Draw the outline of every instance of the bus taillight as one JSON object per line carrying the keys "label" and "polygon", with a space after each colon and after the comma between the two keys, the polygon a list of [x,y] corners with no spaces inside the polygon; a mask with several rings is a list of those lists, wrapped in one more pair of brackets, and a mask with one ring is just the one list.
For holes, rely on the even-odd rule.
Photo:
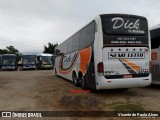
{"label": "bus taillight", "polygon": [[150,62],[149,69],[151,73],[152,70],[152,64],[150,60]]}
{"label": "bus taillight", "polygon": [[99,62],[97,66],[98,73],[99,75],[103,75],[104,73],[104,71],[103,62]]}

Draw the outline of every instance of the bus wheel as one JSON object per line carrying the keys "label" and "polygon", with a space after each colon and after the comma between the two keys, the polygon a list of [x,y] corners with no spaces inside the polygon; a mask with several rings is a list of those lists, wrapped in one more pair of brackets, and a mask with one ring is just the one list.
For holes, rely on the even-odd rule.
{"label": "bus wheel", "polygon": [[55,68],[55,75],[57,75],[57,70]]}
{"label": "bus wheel", "polygon": [[73,72],[72,76],[73,82],[76,87],[79,87],[80,85],[79,81],[75,72]]}
{"label": "bus wheel", "polygon": [[81,76],[80,79],[82,89],[86,89],[86,84],[84,76]]}

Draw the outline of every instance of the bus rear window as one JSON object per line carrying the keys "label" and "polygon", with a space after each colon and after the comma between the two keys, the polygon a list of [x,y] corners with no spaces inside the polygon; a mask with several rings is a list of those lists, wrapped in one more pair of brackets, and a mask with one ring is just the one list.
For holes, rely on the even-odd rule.
{"label": "bus rear window", "polygon": [[102,18],[102,25],[103,31],[105,34],[112,35],[143,35],[147,34],[148,29],[147,26],[147,21],[144,19],[136,18],[120,17],[109,17],[105,18]]}

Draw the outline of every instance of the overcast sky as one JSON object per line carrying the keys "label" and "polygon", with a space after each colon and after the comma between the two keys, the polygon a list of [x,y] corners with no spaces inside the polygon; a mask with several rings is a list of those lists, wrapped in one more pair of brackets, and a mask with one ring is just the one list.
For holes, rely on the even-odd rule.
{"label": "overcast sky", "polygon": [[39,53],[43,51],[43,45],[47,45],[48,42],[61,44],[61,43],[94,18],[97,14],[119,13],[123,13],[139,15],[145,16],[148,20],[149,26],[150,27],[157,24],[160,24],[160,0],[0,0],[0,49],[3,49],[7,46],[12,45],[16,48],[22,53]]}

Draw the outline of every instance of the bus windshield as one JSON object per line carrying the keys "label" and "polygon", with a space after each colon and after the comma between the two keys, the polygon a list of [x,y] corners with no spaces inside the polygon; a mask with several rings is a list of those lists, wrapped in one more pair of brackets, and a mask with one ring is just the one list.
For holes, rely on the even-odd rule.
{"label": "bus windshield", "polygon": [[15,65],[16,59],[16,57],[14,56],[3,56],[2,66],[3,65]]}
{"label": "bus windshield", "polygon": [[36,62],[36,57],[32,55],[26,55],[24,56],[23,57],[23,64],[35,64]]}
{"label": "bus windshield", "polygon": [[142,17],[125,16],[109,16],[107,17],[103,16],[102,19],[102,25],[104,40],[104,44],[135,44],[148,44],[148,39],[145,38],[148,38],[148,33],[147,20]]}
{"label": "bus windshield", "polygon": [[51,57],[52,56],[41,56],[42,60],[42,64],[52,64]]}
{"label": "bus windshield", "polygon": [[2,60],[2,56],[0,54],[0,63]]}

